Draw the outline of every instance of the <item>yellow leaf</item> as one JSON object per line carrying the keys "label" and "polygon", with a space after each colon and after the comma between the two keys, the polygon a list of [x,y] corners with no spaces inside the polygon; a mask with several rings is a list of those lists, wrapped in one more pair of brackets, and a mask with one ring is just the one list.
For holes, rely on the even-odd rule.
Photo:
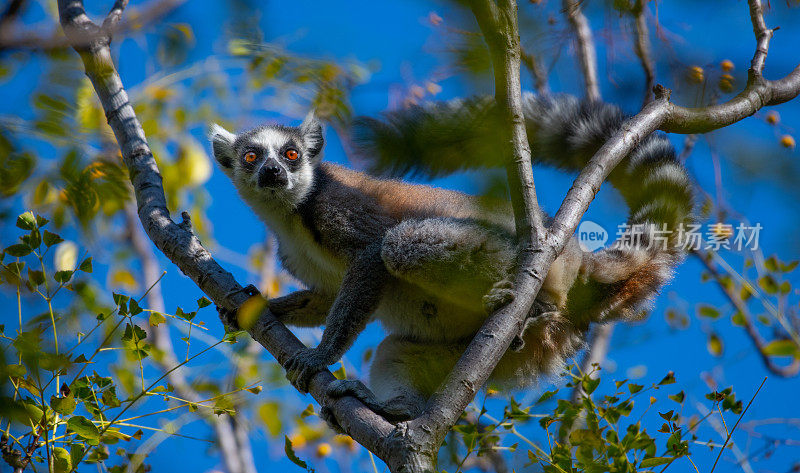
{"label": "yellow leaf", "polygon": [[138,286],[137,282],[133,275],[130,271],[124,269],[113,271],[110,279],[113,286],[122,287],[132,290],[137,288]]}
{"label": "yellow leaf", "polygon": [[267,305],[267,301],[263,298],[259,296],[254,296],[245,301],[239,309],[237,313],[237,321],[240,328],[247,331],[256,322]]}

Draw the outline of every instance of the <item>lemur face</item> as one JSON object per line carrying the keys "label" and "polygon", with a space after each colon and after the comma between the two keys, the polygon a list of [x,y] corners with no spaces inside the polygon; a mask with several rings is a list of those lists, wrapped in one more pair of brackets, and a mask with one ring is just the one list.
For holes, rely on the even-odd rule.
{"label": "lemur face", "polygon": [[230,177],[237,189],[255,197],[282,202],[293,207],[299,204],[307,194],[313,184],[314,168],[320,160],[323,141],[321,123],[310,113],[300,127],[289,127],[278,125],[261,126],[237,135],[233,134],[216,124],[212,125],[210,133],[214,155],[224,172]]}

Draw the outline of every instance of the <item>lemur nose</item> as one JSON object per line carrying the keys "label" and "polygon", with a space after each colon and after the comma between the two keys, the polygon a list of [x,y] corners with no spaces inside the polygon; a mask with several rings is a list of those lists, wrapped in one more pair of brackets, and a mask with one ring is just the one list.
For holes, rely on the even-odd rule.
{"label": "lemur nose", "polygon": [[269,165],[265,166],[265,172],[273,176],[277,176],[280,172],[280,167],[277,167],[279,166],[272,164],[274,165]]}

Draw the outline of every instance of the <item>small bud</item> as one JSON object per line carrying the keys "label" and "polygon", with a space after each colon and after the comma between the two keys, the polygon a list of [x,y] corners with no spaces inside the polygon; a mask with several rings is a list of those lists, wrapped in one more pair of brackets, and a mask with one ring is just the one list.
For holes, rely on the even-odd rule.
{"label": "small bud", "polygon": [[330,455],[332,451],[332,448],[330,444],[326,443],[323,442],[318,445],[316,451],[316,455],[319,457],[326,457]]}
{"label": "small bud", "polygon": [[721,76],[718,84],[720,89],[724,92],[728,93],[734,91],[734,79],[732,75],[726,73]]}
{"label": "small bud", "polygon": [[768,124],[773,125],[777,124],[780,120],[779,112],[775,111],[769,111],[766,116],[766,120]]}
{"label": "small bud", "polygon": [[697,83],[701,83],[705,80],[704,71],[700,66],[691,66],[688,71],[688,77],[689,81]]}
{"label": "small bud", "polygon": [[721,67],[724,72],[729,72],[733,70],[734,69],[734,65],[732,61],[727,59],[726,59],[721,62]]}
{"label": "small bud", "polygon": [[434,26],[437,26],[441,24],[443,20],[441,16],[434,12],[430,12],[428,18],[429,22]]}
{"label": "small bud", "polygon": [[794,138],[790,135],[784,135],[783,137],[782,135],[780,142],[783,147],[792,149],[795,148],[796,143]]}

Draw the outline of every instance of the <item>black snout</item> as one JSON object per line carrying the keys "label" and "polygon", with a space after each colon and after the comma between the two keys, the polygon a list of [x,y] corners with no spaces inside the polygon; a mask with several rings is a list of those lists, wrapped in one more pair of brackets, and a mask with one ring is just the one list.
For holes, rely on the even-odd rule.
{"label": "black snout", "polygon": [[285,186],[288,182],[288,178],[284,169],[274,160],[269,160],[259,169],[258,182],[259,187],[280,187]]}

